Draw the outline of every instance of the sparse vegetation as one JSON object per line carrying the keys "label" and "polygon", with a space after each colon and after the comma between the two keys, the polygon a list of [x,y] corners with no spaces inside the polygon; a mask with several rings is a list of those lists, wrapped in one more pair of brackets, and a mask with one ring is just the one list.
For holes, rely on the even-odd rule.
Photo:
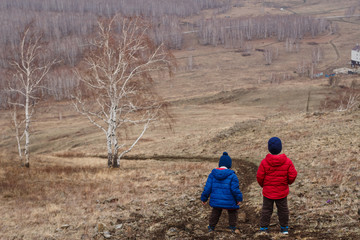
{"label": "sparse vegetation", "polygon": [[[32,126],[33,130],[30,148],[32,154],[31,169],[14,166],[17,161],[16,141],[9,126],[10,118],[4,80],[0,77],[0,129],[0,191],[1,239],[150,239],[281,239],[277,225],[271,225],[269,237],[257,236],[261,204],[261,190],[255,181],[256,168],[267,152],[267,139],[277,135],[284,141],[283,150],[293,161],[299,173],[298,178],[290,188],[290,239],[359,239],[359,168],[360,110],[358,104],[347,108],[358,101],[358,76],[354,68],[351,74],[335,74],[336,79],[327,78],[335,68],[349,67],[350,50],[359,38],[359,31],[353,31],[360,23],[358,1],[323,0],[315,1],[282,0],[263,1],[151,0],[127,1],[108,0],[72,1],[5,0],[0,2],[2,24],[0,42],[0,76],[5,76],[8,59],[3,56],[4,50],[12,50],[20,40],[11,34],[29,20],[35,19],[35,26],[41,28],[52,52],[63,61],[45,83],[46,87],[41,91],[46,101],[39,102]],[[172,80],[162,74],[152,74],[154,91],[167,102],[167,109],[175,118],[171,131],[166,131],[167,123],[157,122],[122,161],[120,168],[107,168],[104,164],[108,156],[103,134],[70,107],[73,89],[81,83],[72,70],[81,67],[88,47],[87,40],[94,37],[94,27],[98,20],[110,17],[121,8],[122,15],[129,13],[141,14],[153,31],[147,32],[157,47],[164,43],[171,48],[178,63]],[[233,157],[233,167],[239,178],[244,198],[239,214],[239,235],[225,232],[226,220],[222,221],[213,236],[207,234],[208,213],[199,200],[207,175],[218,163],[218,158],[224,150]],[[208,33],[213,32],[215,45],[199,43],[200,23],[204,23]],[[279,57],[269,65],[264,66],[264,54],[267,49],[277,49]],[[290,20],[289,25],[295,26],[289,36],[284,35],[288,28],[272,23],[272,19]],[[136,132],[142,126],[126,129],[122,137],[136,142]],[[251,40],[238,36],[240,25],[246,27]],[[234,23],[234,32],[222,26],[209,23]],[[311,78],[320,71],[324,74]],[[279,33],[269,33],[278,28]],[[240,21],[252,21],[246,25]],[[301,21],[315,24],[310,26]],[[264,25],[264,19],[270,22]]]}
{"label": "sparse vegetation", "polygon": [[[98,231],[98,225],[105,225],[106,230],[114,229],[113,235],[117,240],[139,234],[140,239],[156,238],[156,231],[166,231],[167,226],[161,226],[154,232],[149,228],[158,222],[167,212],[166,205],[176,203],[182,198],[196,206],[195,197],[192,193],[196,193],[203,182],[203,172],[208,172],[212,166],[208,163],[170,162],[162,162],[150,160],[144,161],[131,161],[123,160],[125,167],[115,171],[104,167],[98,159],[90,158],[73,158],[70,165],[57,164],[49,165],[47,159],[39,158],[32,168],[26,171],[21,168],[15,167],[8,161],[1,158],[0,162],[2,174],[0,186],[2,221],[2,239],[8,239],[14,237],[13,233],[26,239],[37,239],[47,237],[81,239],[101,239],[103,231]],[[138,224],[146,228],[138,234],[135,229]],[[17,233],[3,229],[11,229],[15,224],[18,228]],[[122,224],[122,226],[115,230],[115,224]],[[109,184],[113,179],[117,179],[114,184]],[[30,229],[36,224],[36,231]],[[180,221],[184,217],[176,216]],[[164,194],[168,197],[164,200]],[[26,214],[26,218],[22,217]]]}
{"label": "sparse vegetation", "polygon": [[323,100],[321,107],[322,109],[327,110],[336,110],[340,112],[347,111],[351,111],[359,108],[360,106],[360,89],[344,87],[336,90],[334,94],[327,96],[327,98]]}

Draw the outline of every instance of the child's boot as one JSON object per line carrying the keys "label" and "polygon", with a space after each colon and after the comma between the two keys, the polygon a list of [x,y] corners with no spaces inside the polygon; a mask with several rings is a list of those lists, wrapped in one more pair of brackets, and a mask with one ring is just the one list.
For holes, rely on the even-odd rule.
{"label": "child's boot", "polygon": [[208,232],[212,232],[215,231],[215,227],[213,225],[213,227],[209,225],[208,228]]}
{"label": "child's boot", "polygon": [[268,227],[260,227],[260,233],[263,234],[268,234],[269,232]]}
{"label": "child's boot", "polygon": [[281,233],[286,235],[287,233],[288,235],[288,226],[282,227],[281,225],[280,230]]}

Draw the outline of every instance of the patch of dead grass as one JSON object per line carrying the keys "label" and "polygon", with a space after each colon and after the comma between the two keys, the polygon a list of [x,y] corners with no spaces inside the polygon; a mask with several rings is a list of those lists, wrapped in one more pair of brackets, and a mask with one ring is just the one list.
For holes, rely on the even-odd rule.
{"label": "patch of dead grass", "polygon": [[[349,113],[328,112],[321,114],[317,113],[313,114],[280,115],[269,118],[260,124],[255,122],[242,128],[239,126],[237,131],[232,133],[231,137],[223,143],[228,145],[229,152],[236,152],[242,155],[255,156],[256,149],[264,154],[258,156],[257,165],[267,152],[267,140],[273,136],[279,136],[283,141],[283,150],[293,161],[298,172],[298,176],[294,184],[290,187],[289,204],[291,215],[291,225],[295,228],[301,228],[302,234],[306,232],[324,232],[331,231],[335,237],[360,236],[358,228],[349,227],[358,225],[359,213],[360,183],[359,166],[359,141],[360,137],[359,110]],[[248,199],[251,205],[259,212],[262,204],[261,189],[255,181],[250,188]],[[241,145],[233,145],[234,141],[243,143]],[[277,218],[274,213],[273,222],[277,223]],[[250,130],[255,129],[256,135]],[[303,226],[310,226],[304,230]]]}
{"label": "patch of dead grass", "polygon": [[[193,163],[156,161],[152,160],[142,161],[121,161],[123,167],[119,169],[108,169],[104,167],[82,166],[75,161],[71,166],[48,166],[42,163],[29,169],[13,166],[2,158],[0,162],[2,172],[0,186],[0,213],[2,217],[2,223],[1,231],[5,239],[17,236],[24,236],[23,239],[38,239],[48,236],[64,239],[68,237],[72,239],[79,239],[84,234],[96,234],[95,227],[97,223],[123,217],[130,217],[133,212],[146,216],[156,216],[157,213],[152,210],[153,203],[176,199],[185,192],[194,189],[200,189],[205,180],[202,173],[211,171],[210,163]],[[66,224],[70,225],[67,230],[61,229],[61,226]]]}

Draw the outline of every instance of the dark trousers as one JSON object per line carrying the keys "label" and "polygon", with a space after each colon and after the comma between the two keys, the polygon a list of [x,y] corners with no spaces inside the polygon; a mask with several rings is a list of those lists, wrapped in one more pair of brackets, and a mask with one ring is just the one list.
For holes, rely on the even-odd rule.
{"label": "dark trousers", "polygon": [[[215,228],[216,224],[217,224],[222,213],[223,208],[213,208],[211,213],[210,216],[209,222],[209,226]],[[229,226],[236,227],[237,221],[238,213],[237,209],[228,209],[229,225]]]}
{"label": "dark trousers", "polygon": [[289,211],[287,201],[287,197],[280,199],[276,199],[276,200],[263,197],[263,205],[261,215],[260,227],[268,227],[270,223],[271,216],[273,212],[274,201],[275,203],[277,208],[277,212],[279,220],[280,225],[284,227],[288,226],[289,216]]}

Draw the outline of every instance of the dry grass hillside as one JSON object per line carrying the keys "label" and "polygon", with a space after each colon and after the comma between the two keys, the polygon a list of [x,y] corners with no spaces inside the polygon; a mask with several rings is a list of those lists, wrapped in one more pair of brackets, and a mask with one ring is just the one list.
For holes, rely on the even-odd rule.
{"label": "dry grass hillside", "polygon": [[[171,128],[165,122],[159,122],[146,132],[142,140],[120,163],[120,169],[107,169],[105,135],[76,113],[69,102],[44,102],[39,105],[32,123],[31,152],[31,168],[27,169],[19,167],[15,138],[10,125],[10,112],[0,111],[0,216],[0,239],[154,239],[283,239],[278,232],[277,218],[274,212],[269,236],[257,235],[262,196],[255,179],[257,167],[267,153],[267,140],[275,135],[283,140],[283,152],[292,159],[299,175],[290,189],[289,201],[290,213],[290,233],[287,239],[360,239],[360,195],[359,176],[360,148],[360,110],[359,105],[348,111],[336,111],[347,100],[351,92],[359,100],[359,75],[337,75],[336,84],[324,77],[311,79],[295,72],[299,64],[310,59],[314,45],[322,48],[323,56],[317,68],[318,72],[331,73],[335,68],[349,67],[350,49],[358,42],[360,18],[355,16],[347,18],[337,17],[330,20],[338,26],[336,33],[323,35],[315,38],[306,37],[300,41],[300,52],[287,53],[283,43],[273,39],[251,41],[252,50],[250,56],[243,56],[241,50],[209,46],[200,46],[191,33],[185,36],[185,50],[173,51],[178,63],[173,79],[162,77],[156,79],[157,90],[170,104],[169,110],[173,117]],[[224,213],[215,234],[209,235],[206,228],[211,207],[201,205],[200,198],[207,176],[217,163],[223,151],[227,151],[233,160],[233,167],[239,178],[244,200],[239,213],[240,234],[236,235],[225,231],[227,221]],[[359,1],[322,0],[310,1],[244,1],[241,7],[235,7],[217,17],[255,16],[263,14],[309,14],[320,17],[342,16],[349,7],[356,5]],[[265,65],[263,53],[257,50],[268,46],[278,47],[280,56],[269,65]],[[126,138],[133,139],[137,129],[128,129]],[[185,20],[190,23],[198,20],[198,15]],[[209,16],[210,11],[204,11],[205,16]]]}
{"label": "dry grass hillside", "polygon": [[[255,181],[256,167],[267,152],[266,146],[268,138],[275,135],[283,140],[283,152],[292,159],[298,171],[298,178],[291,188],[289,197],[290,215],[290,239],[356,239],[360,236],[359,229],[359,147],[360,110],[348,113],[329,112],[321,113],[276,114],[265,119],[244,121],[236,123],[232,127],[210,132],[204,136],[194,135],[178,139],[177,143],[164,139],[156,143],[143,142],[144,155],[134,156],[128,160],[122,160],[120,169],[106,169],[105,159],[87,156],[87,153],[75,151],[58,154],[44,153],[33,156],[33,166],[28,170],[13,165],[15,159],[9,159],[9,155],[3,153],[1,157],[1,210],[3,222],[1,228],[3,239],[102,239],[109,234],[116,239],[239,239],[265,238],[256,234],[261,206],[261,190]],[[199,197],[208,173],[217,165],[218,157],[224,150],[228,151],[233,159],[234,169],[238,174],[245,200],[241,208],[239,218],[240,236],[225,232],[226,224],[225,217],[220,221],[216,235],[208,235],[206,231],[208,213],[210,209],[201,205]],[[282,238],[277,232],[276,218],[274,214],[269,238],[275,239]],[[156,154],[150,149],[156,148]]]}

